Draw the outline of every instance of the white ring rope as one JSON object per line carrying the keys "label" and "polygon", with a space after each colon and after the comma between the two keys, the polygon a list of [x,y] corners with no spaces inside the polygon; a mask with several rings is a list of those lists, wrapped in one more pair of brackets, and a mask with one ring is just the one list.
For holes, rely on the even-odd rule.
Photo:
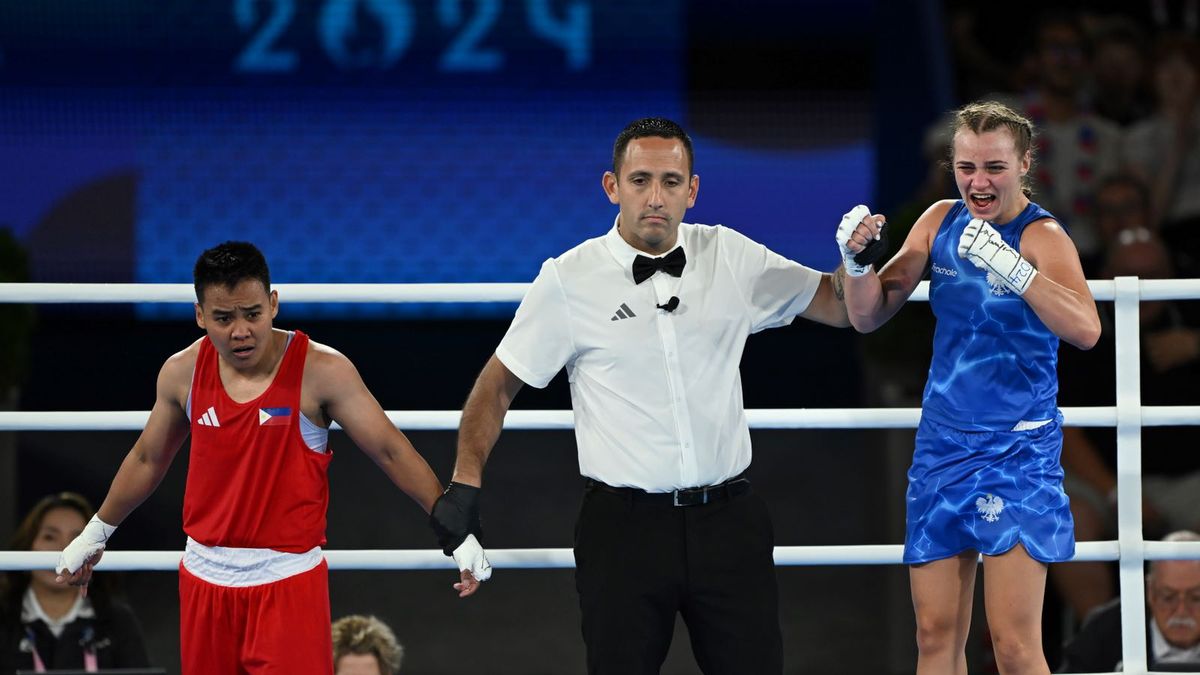
{"label": "white ring rope", "polygon": [[[903,545],[801,546],[777,546],[773,558],[778,566],[858,565],[894,565],[902,563]],[[438,550],[331,550],[324,552],[331,570],[405,570],[454,569],[453,561]],[[498,568],[527,569],[569,569],[575,567],[573,554],[570,548],[519,548],[515,549],[487,549],[489,560]],[[182,556],[180,551],[115,551],[107,551],[97,569],[104,571],[176,571]],[[19,551],[0,554],[0,571],[38,569],[51,569],[57,562],[59,553]],[[1164,560],[1177,559],[1200,560],[1200,542],[1146,542],[1145,560]],[[1118,541],[1078,542],[1074,561],[1105,562],[1119,560],[1120,554]]]}
{"label": "white ring rope", "polygon": [[[1200,560],[1200,543],[1143,541],[1141,527],[1141,427],[1200,424],[1200,406],[1144,406],[1140,405],[1138,310],[1141,301],[1200,298],[1200,279],[1139,280],[1130,277],[1087,282],[1096,301],[1114,301],[1116,325],[1117,406],[1062,409],[1067,425],[1118,427],[1118,540],[1077,543],[1075,561],[1119,561],[1123,625],[1145,626],[1144,561],[1171,559]],[[275,284],[285,302],[519,302],[529,284]],[[189,284],[0,284],[0,303],[193,303],[195,290]],[[763,409],[746,411],[750,428],[791,429],[916,428],[921,410],[912,408],[864,409]],[[141,430],[149,415],[143,411],[26,412],[0,412],[0,430]],[[774,550],[777,565],[902,564],[902,545],[853,545],[849,546],[780,546]],[[335,550],[325,552],[331,569],[449,569],[454,565],[438,550]],[[573,568],[575,560],[570,549],[489,549],[489,558],[497,568]],[[182,552],[113,551],[106,553],[98,568],[106,570],[177,570]],[[456,430],[460,411],[390,411],[389,416],[398,427],[409,430]],[[572,411],[511,411],[504,422],[507,429],[572,429]],[[57,552],[0,552],[0,570],[49,569],[56,563]],[[1147,673],[1145,633],[1139,629],[1122,631],[1125,670],[1130,673]],[[924,281],[909,299],[927,302],[929,282]]]}
{"label": "white ring rope", "polygon": [[[816,408],[812,409],[749,409],[746,413],[750,429],[810,429],[917,428],[920,415],[920,408]],[[0,411],[0,431],[57,431],[78,430],[141,431],[148,420],[149,411]],[[511,410],[504,419],[504,428],[511,430],[569,430],[574,428],[572,411],[568,410]],[[406,431],[457,430],[461,412],[457,410],[387,411],[393,424]],[[1195,426],[1200,418],[1200,406],[1141,406],[1141,426]],[[1113,427],[1116,423],[1116,407],[1062,407],[1066,426],[1093,427]],[[336,430],[341,428],[335,424],[330,427]]]}
{"label": "white ring rope", "polygon": [[[529,283],[461,283],[361,284],[357,283],[337,284],[285,283],[272,285],[286,302],[343,302],[366,303],[449,302],[519,302],[529,287]],[[195,299],[194,286],[183,283],[92,283],[70,284],[48,283],[0,283],[0,303],[192,303]],[[1141,300],[1196,298],[1200,279],[1148,279],[1139,281]],[[1109,280],[1092,280],[1087,283],[1097,301],[1110,301],[1114,299],[1114,282]],[[909,299],[915,301],[927,301],[929,281],[922,281]]]}

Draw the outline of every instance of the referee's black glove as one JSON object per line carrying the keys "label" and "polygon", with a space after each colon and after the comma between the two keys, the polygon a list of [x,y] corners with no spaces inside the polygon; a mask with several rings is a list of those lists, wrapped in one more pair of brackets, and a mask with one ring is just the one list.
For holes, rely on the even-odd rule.
{"label": "referee's black glove", "polygon": [[469,534],[474,534],[478,540],[482,538],[478,501],[480,488],[452,481],[433,506],[430,516],[430,524],[445,555],[451,555],[462,544]]}
{"label": "referee's black glove", "polygon": [[888,251],[888,228],[886,222],[881,225],[879,239],[871,239],[863,250],[857,253],[854,257],[854,261],[859,265],[868,266],[878,262]]}

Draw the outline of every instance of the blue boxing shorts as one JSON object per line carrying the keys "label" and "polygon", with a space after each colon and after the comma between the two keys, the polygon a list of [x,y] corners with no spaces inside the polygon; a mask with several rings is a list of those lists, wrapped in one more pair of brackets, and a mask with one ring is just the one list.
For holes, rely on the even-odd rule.
{"label": "blue boxing shorts", "polygon": [[1069,560],[1075,551],[1074,525],[1067,495],[1063,489],[1063,471],[1060,461],[1062,442],[1062,416],[1060,412],[1052,422],[1028,431],[962,431],[922,418],[917,431],[913,462],[908,474],[906,533],[903,563],[916,564],[948,558],[971,549],[988,556],[1003,554],[1020,542],[1032,558],[1045,563]]}

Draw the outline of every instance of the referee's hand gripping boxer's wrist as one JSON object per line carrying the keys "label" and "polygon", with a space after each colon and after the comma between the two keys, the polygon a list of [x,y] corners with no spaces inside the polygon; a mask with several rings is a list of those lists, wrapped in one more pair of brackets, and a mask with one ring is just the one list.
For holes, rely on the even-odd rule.
{"label": "referee's hand gripping boxer's wrist", "polygon": [[482,537],[478,501],[481,488],[461,483],[451,481],[441,496],[436,500],[430,513],[430,524],[433,529],[444,554],[449,556],[465,541],[468,535],[475,534],[477,538]]}
{"label": "referee's hand gripping boxer's wrist", "polygon": [[491,566],[478,539],[482,536],[478,502],[480,488],[452,481],[434,504],[430,514],[430,523],[445,554],[453,557],[460,571],[460,582],[453,585],[460,593],[460,597],[465,597],[474,593],[480,583],[491,577]]}
{"label": "referee's hand gripping boxer's wrist", "polygon": [[858,205],[844,215],[837,229],[835,238],[842,256],[845,269],[850,276],[862,276],[871,270],[874,263],[880,259],[887,250],[886,223],[884,216],[877,214],[873,216],[865,205]]}
{"label": "referee's hand gripping boxer's wrist", "polygon": [[460,572],[460,582],[453,584],[454,590],[459,591],[459,598],[470,596],[477,591],[482,582],[490,578],[492,570],[491,566],[482,547],[474,535],[468,535],[462,544],[451,554]]}

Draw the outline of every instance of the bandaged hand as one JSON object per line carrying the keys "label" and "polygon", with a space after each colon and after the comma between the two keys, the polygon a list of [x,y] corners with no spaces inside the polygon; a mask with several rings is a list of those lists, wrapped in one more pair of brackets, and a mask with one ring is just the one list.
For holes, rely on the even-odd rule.
{"label": "bandaged hand", "polygon": [[847,274],[851,276],[862,276],[871,270],[871,265],[883,255],[887,246],[883,233],[885,225],[880,218],[871,216],[869,209],[864,205],[858,205],[844,215],[837,229],[836,239]]}
{"label": "bandaged hand", "polygon": [[434,504],[430,514],[430,524],[445,555],[452,555],[470,535],[482,536],[478,502],[480,488],[452,481]]}
{"label": "bandaged hand", "polygon": [[1000,234],[987,222],[977,218],[969,222],[960,238],[958,249],[959,256],[967,260],[980,269],[995,275],[1009,290],[1019,295],[1024,295],[1038,271],[1012,247],[1003,240]]}
{"label": "bandaged hand", "polygon": [[452,556],[460,571],[467,571],[479,582],[488,580],[492,572],[492,568],[481,545],[474,535],[470,534],[465,539],[453,552]]}
{"label": "bandaged hand", "polygon": [[55,567],[60,579],[67,577],[76,573],[87,563],[104,551],[108,538],[115,532],[116,526],[110,525],[99,519],[98,515],[94,515],[80,534],[67,545],[62,551]]}

